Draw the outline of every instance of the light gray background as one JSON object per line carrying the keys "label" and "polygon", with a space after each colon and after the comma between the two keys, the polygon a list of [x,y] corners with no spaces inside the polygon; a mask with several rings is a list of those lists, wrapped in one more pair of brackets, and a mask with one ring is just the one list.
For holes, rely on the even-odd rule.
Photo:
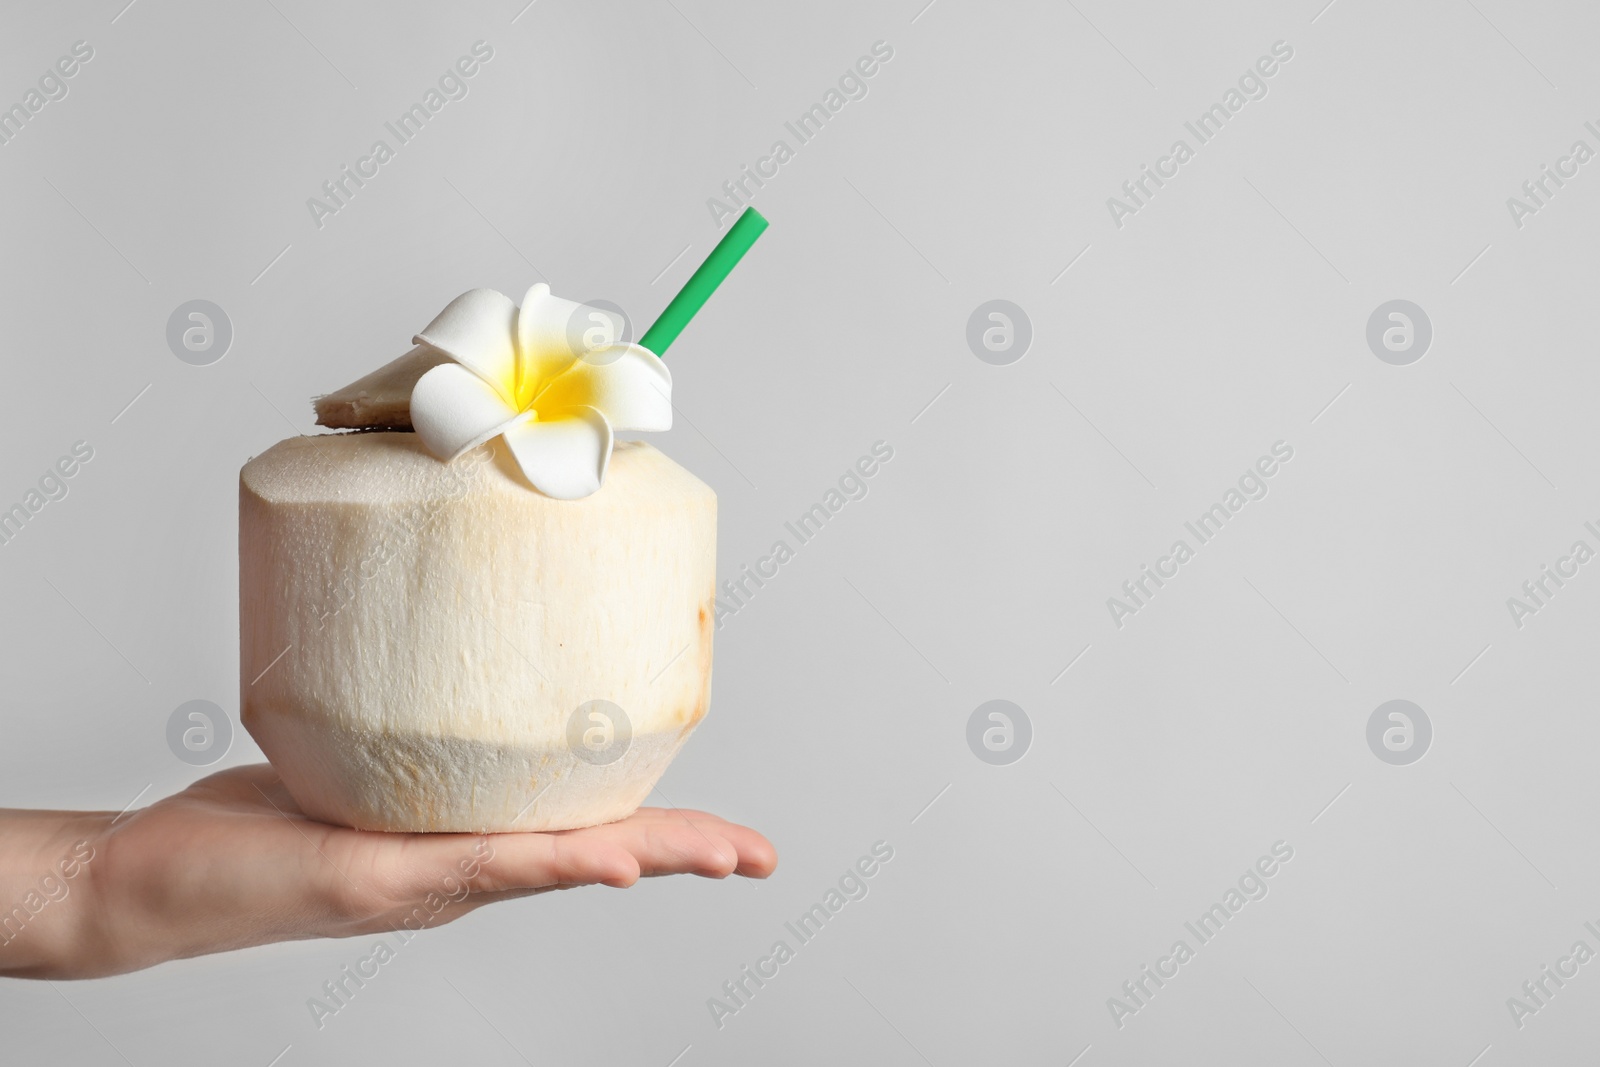
{"label": "light gray background", "polygon": [[[9,506],[79,438],[96,457],[0,554],[5,722],[0,804],[117,809],[193,780],[164,742],[171,709],[201,697],[237,713],[235,474],[276,439],[313,429],[308,401],[393,357],[449,298],[474,285],[615,300],[646,325],[719,236],[704,203],[880,39],[895,57],[755,199],[773,227],[671,353],[680,421],[656,443],[718,490],[722,573],[754,560],[878,438],[894,461],[717,636],[714,712],[662,783],[665,796],[763,828],[783,857],[769,884],[683,880],[562,894],[489,909],[418,939],[319,1032],[306,998],[370,947],[361,941],[275,946],[93,983],[0,983],[0,1024],[11,1062],[172,1064],[555,1063],[1485,1064],[1570,1062],[1594,1046],[1600,963],[1591,963],[1519,1031],[1505,1002],[1600,919],[1594,670],[1600,562],[1590,564],[1519,630],[1505,602],[1600,518],[1592,303],[1600,162],[1591,163],[1519,230],[1504,203],[1600,118],[1594,8],[1555,2],[1112,4],[897,2],[749,5],[713,0],[432,4],[103,0],[7,8],[0,20],[0,99],[9,104],[80,38],[96,56],[0,155],[4,369],[0,501]],[[1256,500],[1119,631],[1104,602],[1280,438],[1296,453]],[[304,203],[480,38],[496,57],[345,209],[317,230]],[[1280,39],[1295,57],[1143,210],[1114,227],[1105,202]],[[720,1031],[705,1004],[880,838],[896,858]],[[1296,850],[1269,887],[1120,1030],[1106,1004],[1280,838]],[[217,365],[185,366],[163,341],[168,313],[196,297],[225,307],[237,337]],[[1434,723],[1432,751],[1410,767],[1380,763],[1364,740],[1371,710],[1395,697],[1416,701]],[[1420,363],[1390,367],[1366,348],[1368,314],[1397,297],[1425,308],[1436,336]],[[966,348],[968,314],[993,297],[1025,308],[1035,340],[1020,363],[991,367]],[[994,697],[1022,705],[1035,731],[1023,761],[991,767],[966,747],[967,716]],[[223,766],[260,758],[242,730]]]}

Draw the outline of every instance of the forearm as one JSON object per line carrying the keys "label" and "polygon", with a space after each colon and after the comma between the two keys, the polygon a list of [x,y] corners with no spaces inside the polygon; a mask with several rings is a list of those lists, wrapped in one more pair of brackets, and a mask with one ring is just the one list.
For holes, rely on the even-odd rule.
{"label": "forearm", "polygon": [[98,937],[100,903],[93,888],[92,869],[101,852],[104,834],[114,817],[111,813],[37,811],[0,809],[0,975],[38,978],[75,977],[95,972],[94,947]]}

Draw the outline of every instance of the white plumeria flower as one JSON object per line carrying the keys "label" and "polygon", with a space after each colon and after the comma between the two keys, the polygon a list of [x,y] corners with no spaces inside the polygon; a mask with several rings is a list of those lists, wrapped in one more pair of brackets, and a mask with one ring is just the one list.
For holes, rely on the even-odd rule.
{"label": "white plumeria flower", "polygon": [[412,425],[430,452],[448,462],[498,436],[503,436],[521,470],[535,488],[554,499],[584,498],[601,488],[613,448],[613,430],[659,431],[671,428],[671,374],[662,360],[642,346],[622,342],[575,348],[569,336],[579,313],[600,311],[551,295],[546,283],[530,287],[520,308],[501,292],[477,288],[454,299],[414,340],[453,359],[426,372],[415,385],[410,404]]}

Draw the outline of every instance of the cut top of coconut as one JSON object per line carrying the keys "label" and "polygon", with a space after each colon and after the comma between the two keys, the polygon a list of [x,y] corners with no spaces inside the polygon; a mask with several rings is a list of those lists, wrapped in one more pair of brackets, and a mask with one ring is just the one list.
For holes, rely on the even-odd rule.
{"label": "cut top of coconut", "polygon": [[418,345],[404,355],[373,372],[331,393],[313,400],[317,425],[335,429],[414,431],[411,416],[411,394],[418,380],[428,371],[452,360],[448,355],[428,346]]}

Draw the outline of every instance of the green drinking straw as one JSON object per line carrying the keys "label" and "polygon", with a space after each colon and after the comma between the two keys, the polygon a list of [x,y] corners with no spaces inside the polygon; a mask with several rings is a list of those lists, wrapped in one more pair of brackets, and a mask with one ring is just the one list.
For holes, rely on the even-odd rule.
{"label": "green drinking straw", "polygon": [[640,339],[638,344],[662,358],[667,349],[768,226],[767,220],[751,207],[747,207],[734,224]]}

